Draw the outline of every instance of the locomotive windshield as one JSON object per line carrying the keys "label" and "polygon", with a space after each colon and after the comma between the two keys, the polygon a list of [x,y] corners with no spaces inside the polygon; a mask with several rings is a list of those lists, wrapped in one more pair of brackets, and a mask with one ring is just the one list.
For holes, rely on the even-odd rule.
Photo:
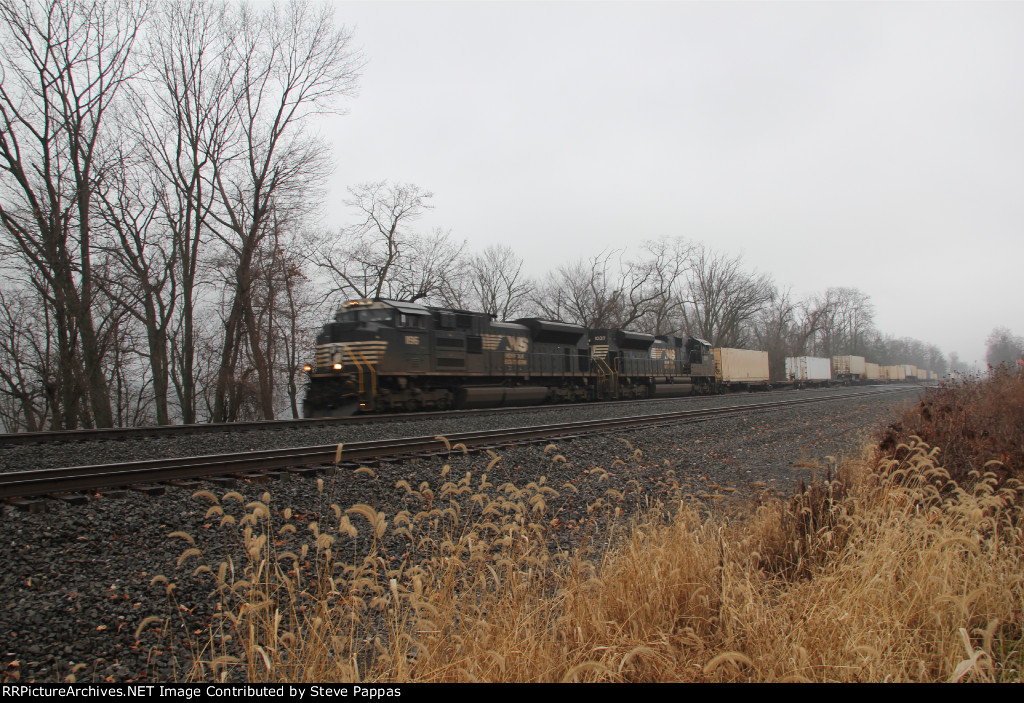
{"label": "locomotive windshield", "polygon": [[393,321],[394,314],[393,310],[387,309],[369,309],[358,311],[360,321],[365,322],[384,322],[388,323]]}
{"label": "locomotive windshield", "polygon": [[335,315],[335,322],[383,322],[388,323],[393,321],[394,315],[393,310],[387,309],[363,309],[355,310],[350,309],[340,311]]}

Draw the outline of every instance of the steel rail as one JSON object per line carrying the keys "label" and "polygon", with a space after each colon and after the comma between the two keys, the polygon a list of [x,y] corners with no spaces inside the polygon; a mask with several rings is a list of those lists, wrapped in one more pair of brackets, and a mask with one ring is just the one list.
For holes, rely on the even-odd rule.
{"label": "steel rail", "polygon": [[[176,480],[193,479],[308,467],[329,467],[335,465],[339,444],[229,454],[163,459],[91,466],[58,468],[0,474],[0,500]],[[522,444],[644,426],[702,421],[718,417],[781,409],[794,406],[892,393],[876,390],[821,397],[738,405],[708,409],[695,409],[621,418],[589,420],[538,426],[477,431],[447,435],[444,439],[437,437],[418,437],[346,443],[342,447],[341,459],[347,463],[414,455],[450,453],[461,444],[468,450],[494,446]]]}
{"label": "steel rail", "polygon": [[554,409],[581,407],[617,406],[626,403],[648,403],[690,399],[695,400],[710,398],[715,396],[679,396],[613,401],[603,401],[580,404],[568,403],[476,409],[357,415],[342,417],[330,417],[175,425],[166,425],[6,433],[0,433],[0,448],[30,444],[100,441],[119,441],[164,436],[226,433],[336,425],[356,425],[380,422],[397,422],[445,417],[462,417],[485,413],[504,413],[527,412],[536,408]]}

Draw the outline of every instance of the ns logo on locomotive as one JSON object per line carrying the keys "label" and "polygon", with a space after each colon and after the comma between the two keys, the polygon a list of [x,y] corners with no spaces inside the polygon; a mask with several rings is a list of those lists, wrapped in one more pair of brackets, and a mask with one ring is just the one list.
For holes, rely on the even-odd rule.
{"label": "ns logo on locomotive", "polygon": [[675,396],[719,391],[711,345],[700,339],[648,335],[620,329],[588,329],[578,325],[538,318],[523,318],[510,322],[497,321],[491,314],[438,308],[414,303],[377,299],[346,302],[316,338],[315,362],[305,367],[309,377],[304,405],[305,417],[339,416],[362,412],[413,411],[423,409],[476,408]]}

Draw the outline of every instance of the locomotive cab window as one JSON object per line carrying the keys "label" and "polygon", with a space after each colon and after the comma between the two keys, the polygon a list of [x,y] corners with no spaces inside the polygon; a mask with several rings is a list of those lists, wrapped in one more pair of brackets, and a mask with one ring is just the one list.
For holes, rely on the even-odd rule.
{"label": "locomotive cab window", "polygon": [[337,313],[335,317],[335,322],[376,322],[387,323],[393,321],[394,314],[392,310],[382,309],[373,309],[369,310],[363,309],[361,310],[344,310]]}
{"label": "locomotive cab window", "polygon": [[397,326],[405,328],[426,329],[425,320],[425,316],[419,315],[411,315],[403,313],[399,313]]}

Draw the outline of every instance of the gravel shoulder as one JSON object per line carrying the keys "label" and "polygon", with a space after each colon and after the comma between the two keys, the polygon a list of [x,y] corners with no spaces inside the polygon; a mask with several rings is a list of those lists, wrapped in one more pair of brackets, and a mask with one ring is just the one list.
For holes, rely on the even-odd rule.
{"label": "gravel shoulder", "polygon": [[[73,675],[77,681],[181,681],[195,653],[186,642],[201,641],[216,606],[209,582],[191,575],[202,560],[214,565],[240,549],[207,515],[208,500],[193,497],[195,489],[172,488],[157,498],[131,492],[124,498],[101,497],[79,506],[56,502],[43,514],[22,513],[9,506],[1,506],[0,540],[7,558],[0,580],[0,679],[6,682],[61,681]],[[696,496],[721,495],[788,494],[799,481],[822,475],[829,460],[859,452],[868,438],[904,404],[918,400],[917,391],[844,400],[679,425],[648,428],[556,443],[557,449],[529,446],[498,450],[498,462],[485,453],[404,463],[384,463],[370,471],[345,472],[324,480],[322,494],[315,479],[300,478],[259,485],[241,481],[233,488],[203,483],[201,488],[221,496],[233,489],[247,502],[268,496],[275,516],[287,507],[308,521],[327,517],[332,502],[344,508],[366,502],[389,517],[409,507],[408,491],[395,487],[399,481],[436,486],[469,473],[475,486],[485,472],[491,484],[524,484],[542,479],[559,494],[548,501],[547,514],[558,520],[551,537],[559,548],[571,551],[608,528],[587,509],[600,499],[626,515],[680,485]],[[297,446],[376,438],[364,427],[340,433],[321,432],[289,443]],[[35,447],[36,455],[18,448],[19,462],[40,469],[55,453],[57,465],[70,465],[55,447]],[[409,423],[401,433],[410,436],[472,430],[477,426]],[[137,642],[136,630],[146,617],[171,615],[170,636],[157,639],[149,628]],[[401,540],[388,538],[378,545],[383,558],[400,561],[410,550]],[[179,531],[193,535],[202,554],[176,565],[188,543],[169,534]],[[214,449],[198,437],[190,439],[197,455],[231,450]],[[547,411],[522,412],[523,424],[542,424]],[[735,404],[736,397],[699,399],[706,403]],[[176,451],[151,440],[157,456]],[[169,597],[166,589],[159,576],[164,576],[178,586]],[[355,553],[367,546],[363,534],[351,543]],[[265,437],[253,449],[281,447]],[[666,407],[707,407],[665,400]],[[71,445],[72,454],[85,458],[89,450]],[[572,415],[572,419],[585,419],[585,405]],[[94,450],[110,457],[107,447]],[[140,459],[138,447],[127,450]],[[636,412],[653,412],[649,404]]]}

